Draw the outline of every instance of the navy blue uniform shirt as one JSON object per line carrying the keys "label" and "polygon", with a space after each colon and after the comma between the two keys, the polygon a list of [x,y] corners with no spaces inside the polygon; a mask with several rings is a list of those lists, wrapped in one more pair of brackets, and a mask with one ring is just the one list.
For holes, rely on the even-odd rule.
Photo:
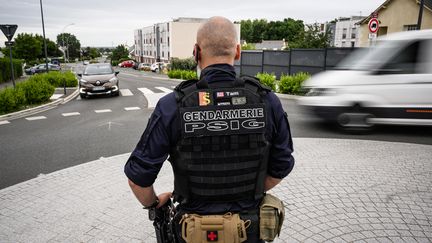
{"label": "navy blue uniform shirt", "polygon": [[[174,93],[170,93],[160,99],[156,107],[148,122],[147,126],[142,136],[135,149],[132,153],[125,166],[124,171],[127,177],[136,184],[142,187],[149,187],[154,183],[163,164],[167,160],[171,148],[176,145],[180,135],[178,125],[178,109]],[[287,117],[277,96],[272,92],[264,97],[270,105],[274,115],[269,120],[266,134],[272,144],[269,157],[267,174],[272,177],[282,179],[290,173],[294,165],[292,137]],[[181,205],[182,210],[192,212],[203,214],[231,212],[237,212],[252,209],[258,207],[260,201],[240,201],[233,203],[218,203],[190,202],[186,205]],[[210,70],[204,69],[202,77],[207,80],[210,85],[213,82],[231,82],[235,80],[235,71],[233,66],[226,64],[216,64],[209,67],[221,68],[229,72],[224,72],[216,69]]]}

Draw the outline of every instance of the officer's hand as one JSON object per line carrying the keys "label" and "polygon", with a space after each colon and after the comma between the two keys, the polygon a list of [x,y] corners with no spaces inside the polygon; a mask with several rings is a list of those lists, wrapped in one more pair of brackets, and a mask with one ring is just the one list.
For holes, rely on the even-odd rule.
{"label": "officer's hand", "polygon": [[165,204],[172,196],[172,192],[166,192],[158,195],[159,203],[156,207],[157,208],[159,208]]}

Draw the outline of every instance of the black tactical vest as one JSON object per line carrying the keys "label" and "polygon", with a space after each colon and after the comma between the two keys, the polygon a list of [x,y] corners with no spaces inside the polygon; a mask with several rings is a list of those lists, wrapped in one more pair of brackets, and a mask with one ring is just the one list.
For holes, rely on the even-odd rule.
{"label": "black tactical vest", "polygon": [[257,80],[250,78],[246,79],[237,79],[233,82],[216,82],[209,84],[203,79],[199,81],[186,81],[175,88],[180,120],[180,139],[171,152],[170,160],[174,171],[174,200],[183,203],[197,200],[207,202],[231,202],[241,200],[256,200],[262,198],[264,194],[264,181],[266,175],[270,144],[265,135],[268,109],[262,97],[270,91],[259,84]]}

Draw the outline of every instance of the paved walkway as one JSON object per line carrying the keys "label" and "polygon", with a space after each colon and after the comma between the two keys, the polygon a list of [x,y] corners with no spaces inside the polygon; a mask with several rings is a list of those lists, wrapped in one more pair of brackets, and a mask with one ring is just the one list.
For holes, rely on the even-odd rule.
{"label": "paved walkway", "polygon": [[[432,242],[432,146],[384,142],[349,140],[294,138],[295,148],[296,166],[291,174],[271,192],[285,201],[287,213],[282,234],[276,242]],[[123,173],[123,166],[129,154],[124,154],[108,158],[104,158],[74,167],[52,173],[0,190],[0,242],[155,242],[154,231],[145,211],[141,208],[128,187],[126,178]],[[170,165],[166,163],[156,183],[157,192],[172,190],[172,175]]]}

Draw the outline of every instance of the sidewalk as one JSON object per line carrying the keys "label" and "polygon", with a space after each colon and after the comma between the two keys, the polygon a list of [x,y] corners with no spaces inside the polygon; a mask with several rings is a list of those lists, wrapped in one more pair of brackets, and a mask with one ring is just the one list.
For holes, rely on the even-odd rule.
{"label": "sidewalk", "polygon": [[[286,215],[282,235],[274,242],[432,242],[432,146],[411,144],[355,140],[294,138],[296,165],[292,173],[271,192],[284,200],[286,207]],[[129,154],[124,154],[105,158],[45,175],[41,175],[34,179],[0,190],[0,242],[156,242],[152,224],[147,218],[147,212],[141,208],[128,187],[127,179],[123,173],[123,166]],[[155,184],[156,192],[172,191],[172,174],[169,162],[165,164]]]}

